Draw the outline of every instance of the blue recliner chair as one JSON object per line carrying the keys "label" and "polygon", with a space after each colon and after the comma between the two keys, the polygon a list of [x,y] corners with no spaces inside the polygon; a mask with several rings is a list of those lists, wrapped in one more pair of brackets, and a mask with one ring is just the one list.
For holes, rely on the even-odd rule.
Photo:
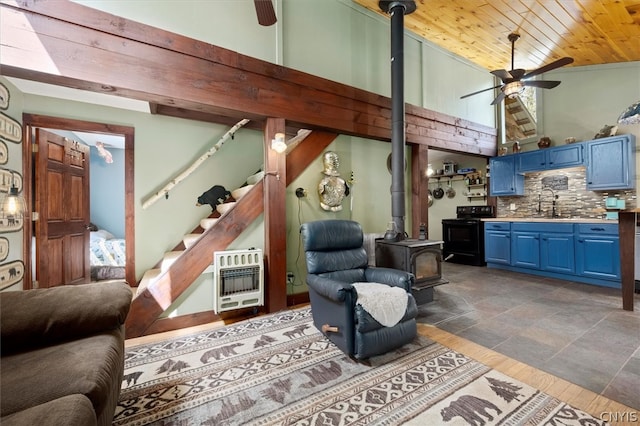
{"label": "blue recliner chair", "polygon": [[[309,287],[310,301],[314,325],[345,353],[357,359],[364,359],[385,353],[412,341],[417,333],[416,321],[417,305],[411,293],[411,288],[415,278],[411,273],[388,268],[369,267],[367,263],[367,255],[363,246],[363,231],[358,222],[347,220],[322,220],[303,224],[300,229],[302,235],[308,273],[306,281]],[[351,285],[358,282],[375,282],[403,288],[408,294],[406,310],[401,320],[393,326],[387,327],[383,326],[358,304],[356,289]]]}

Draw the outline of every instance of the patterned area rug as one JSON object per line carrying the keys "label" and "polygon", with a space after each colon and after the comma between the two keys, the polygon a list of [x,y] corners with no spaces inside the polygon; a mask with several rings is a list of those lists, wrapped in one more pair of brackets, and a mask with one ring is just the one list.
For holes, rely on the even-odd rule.
{"label": "patterned area rug", "polygon": [[126,353],[125,378],[113,425],[142,425],[153,424],[167,426],[216,425],[400,425],[600,425],[605,423],[550,396],[441,345],[422,337],[396,351],[359,363],[344,355],[313,326],[309,308],[256,318],[219,329],[152,344],[129,348]]}

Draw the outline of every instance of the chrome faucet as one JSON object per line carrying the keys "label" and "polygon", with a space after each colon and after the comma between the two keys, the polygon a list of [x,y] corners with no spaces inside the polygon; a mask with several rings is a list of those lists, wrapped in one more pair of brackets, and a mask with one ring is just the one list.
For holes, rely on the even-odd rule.
{"label": "chrome faucet", "polygon": [[559,217],[556,210],[556,200],[558,199],[558,195],[556,195],[552,188],[548,187],[543,187],[541,191],[538,196],[538,206],[537,213],[541,213],[542,212],[541,208],[542,198],[542,192],[546,190],[550,191],[552,194],[552,212],[551,217],[554,218]]}

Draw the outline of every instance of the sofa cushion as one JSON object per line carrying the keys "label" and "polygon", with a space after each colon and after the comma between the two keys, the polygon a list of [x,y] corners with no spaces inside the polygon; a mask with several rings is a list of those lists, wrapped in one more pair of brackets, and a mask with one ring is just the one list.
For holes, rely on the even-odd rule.
{"label": "sofa cushion", "polygon": [[83,395],[74,394],[56,399],[18,412],[2,418],[0,422],[3,426],[21,426],[30,425],[45,426],[50,425],[57,426],[61,425],[72,426],[89,426],[96,425],[96,416],[90,401]]}
{"label": "sofa cushion", "polygon": [[25,349],[84,337],[104,330],[117,329],[123,324],[129,311],[132,295],[131,288],[124,282],[108,282],[19,291],[0,292],[0,328],[2,345],[1,350],[3,356],[8,353],[19,352]]}
{"label": "sofa cushion", "polygon": [[2,379],[0,383],[0,405],[2,417],[41,404],[60,398],[66,395],[79,394],[85,395],[90,401],[96,413],[98,424],[111,424],[122,380],[124,352],[124,327],[108,331],[81,339],[58,344],[25,352],[2,356]]}

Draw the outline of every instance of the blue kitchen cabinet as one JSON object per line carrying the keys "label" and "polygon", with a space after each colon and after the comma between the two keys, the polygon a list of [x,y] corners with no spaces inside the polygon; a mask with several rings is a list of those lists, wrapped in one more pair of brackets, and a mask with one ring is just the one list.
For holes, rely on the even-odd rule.
{"label": "blue kitchen cabinet", "polygon": [[507,155],[509,156],[494,157],[490,159],[490,196],[497,196],[524,195],[524,175],[515,172],[515,168],[517,155]]}
{"label": "blue kitchen cabinet", "polygon": [[487,222],[485,225],[485,260],[490,263],[506,265],[510,265],[511,261],[511,239],[510,222]]}
{"label": "blue kitchen cabinet", "polygon": [[594,190],[632,189],[635,185],[635,158],[634,154],[635,146],[635,136],[630,134],[593,140],[586,143],[587,150],[586,189]]}
{"label": "blue kitchen cabinet", "polygon": [[618,228],[616,223],[604,223],[600,222],[588,223],[554,222],[527,222],[485,221],[485,259],[489,268],[496,268],[610,287],[620,288],[620,263]]}
{"label": "blue kitchen cabinet", "polygon": [[[605,280],[601,284],[611,287],[620,288],[620,281],[621,277],[620,266],[620,259],[619,240],[617,224],[578,224],[577,228],[575,244],[576,260],[576,271],[579,275],[590,278]],[[612,282],[608,280],[615,280],[618,282]]]}
{"label": "blue kitchen cabinet", "polygon": [[[512,232],[511,239],[511,255],[512,265],[516,267],[520,267],[538,269],[540,268],[540,238],[539,233],[536,232],[522,231],[514,229]],[[514,224],[514,228],[518,225],[519,224]]]}
{"label": "blue kitchen cabinet", "polygon": [[[560,273],[572,274],[575,273],[575,262],[574,235],[572,231],[568,232],[544,232],[540,234],[540,262],[542,270]],[[568,225],[570,229],[573,225]]]}
{"label": "blue kitchen cabinet", "polygon": [[571,144],[568,145],[556,147],[546,150],[547,162],[547,169],[553,169],[575,167],[585,165],[584,152],[584,144]]}
{"label": "blue kitchen cabinet", "polygon": [[527,172],[531,172],[544,170],[546,166],[545,150],[535,150],[518,154],[516,158],[516,172],[522,173]]}
{"label": "blue kitchen cabinet", "polygon": [[543,149],[521,153],[516,156],[516,173],[532,172],[580,166],[585,164],[583,149],[584,151],[584,144],[576,144]]}

